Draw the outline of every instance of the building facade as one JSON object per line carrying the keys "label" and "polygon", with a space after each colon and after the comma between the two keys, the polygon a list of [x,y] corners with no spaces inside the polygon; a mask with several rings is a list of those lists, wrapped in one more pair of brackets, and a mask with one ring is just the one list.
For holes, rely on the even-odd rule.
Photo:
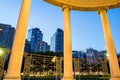
{"label": "building facade", "polygon": [[99,59],[104,59],[108,57],[107,52],[106,50],[102,50],[104,51],[99,51]]}
{"label": "building facade", "polygon": [[26,39],[25,43],[24,52],[30,52],[30,42]]}
{"label": "building facade", "polygon": [[88,48],[87,50],[86,48],[86,57],[87,63],[98,63],[99,61],[99,52],[96,50],[92,48]]}
{"label": "building facade", "polygon": [[6,48],[10,48],[11,50],[13,42],[15,34],[15,28],[10,25],[6,24],[1,24],[0,22],[0,47]]}
{"label": "building facade", "polygon": [[56,44],[56,34],[55,32],[51,38],[51,46],[50,44],[51,48],[50,46],[50,51],[56,52],[56,48],[55,50]]}
{"label": "building facade", "polygon": [[64,46],[63,47],[64,43],[63,41],[64,39],[64,34],[63,30],[58,28],[56,32],[55,32],[51,38],[51,51],[58,52],[63,52]]}
{"label": "building facade", "polygon": [[30,43],[30,52],[36,52],[34,53],[39,52],[39,44],[42,42],[43,36],[42,30],[41,32],[39,28],[33,28],[29,30],[28,33],[28,37],[27,38]]}
{"label": "building facade", "polygon": [[45,52],[50,51],[50,48],[48,47],[50,47],[47,42],[43,41],[42,41],[39,46],[39,51],[41,52]]}

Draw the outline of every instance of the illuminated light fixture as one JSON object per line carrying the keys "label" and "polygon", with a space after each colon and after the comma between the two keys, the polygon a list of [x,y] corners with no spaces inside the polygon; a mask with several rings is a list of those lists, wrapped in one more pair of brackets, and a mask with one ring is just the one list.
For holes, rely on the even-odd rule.
{"label": "illuminated light fixture", "polygon": [[54,56],[51,61],[54,62],[55,62],[57,57],[55,56]]}
{"label": "illuminated light fixture", "polygon": [[106,55],[107,59],[109,56],[109,54],[107,52]]}
{"label": "illuminated light fixture", "polygon": [[6,53],[6,51],[2,48],[0,48],[0,56],[4,56]]}
{"label": "illuminated light fixture", "polygon": [[4,30],[0,28],[0,31]]}

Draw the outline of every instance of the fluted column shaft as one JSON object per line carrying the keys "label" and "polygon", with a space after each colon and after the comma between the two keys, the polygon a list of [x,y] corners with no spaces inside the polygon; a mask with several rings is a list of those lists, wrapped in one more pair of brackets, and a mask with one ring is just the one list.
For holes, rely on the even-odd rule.
{"label": "fluted column shaft", "polygon": [[114,45],[114,41],[113,40],[111,31],[109,22],[107,14],[107,9],[105,8],[101,8],[100,10],[99,8],[99,13],[101,17],[102,21],[103,28],[105,40],[106,44],[107,52],[109,55],[108,57],[110,66],[111,78],[111,80],[120,80],[120,71],[117,57],[116,52],[115,46]]}
{"label": "fluted column shaft", "polygon": [[71,28],[70,15],[70,7],[66,5],[63,6],[64,16],[64,73],[63,80],[73,80],[72,69],[73,69],[72,66],[72,43],[71,32]]}
{"label": "fluted column shaft", "polygon": [[21,75],[20,77],[22,62],[24,50],[24,47],[26,35],[28,24],[29,17],[31,4],[32,0],[23,0],[23,1],[20,14],[18,22],[15,36],[13,44],[11,53],[10,58],[9,64],[7,72],[7,75],[5,76],[5,80],[21,80]]}

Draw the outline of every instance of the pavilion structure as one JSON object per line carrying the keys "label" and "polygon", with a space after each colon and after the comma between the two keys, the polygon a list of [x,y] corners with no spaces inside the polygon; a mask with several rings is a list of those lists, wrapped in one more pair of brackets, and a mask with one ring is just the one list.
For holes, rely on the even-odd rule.
{"label": "pavilion structure", "polygon": [[[71,10],[89,11],[98,11],[99,15],[100,14],[102,22],[104,35],[106,44],[107,51],[109,55],[109,62],[110,66],[111,76],[110,80],[120,80],[120,70],[116,54],[116,52],[112,35],[108,18],[107,12],[109,9],[116,8],[120,7],[120,0],[43,0],[45,1],[56,6],[61,7],[64,13],[64,71],[63,80],[74,80],[72,72],[72,51],[71,30],[70,13]],[[22,6],[19,18],[17,27],[15,36],[14,41],[10,58],[8,69],[7,73],[4,79],[5,80],[21,80],[20,72],[21,70],[22,61],[24,49],[25,38],[27,30],[29,17],[30,9],[32,0],[23,0]]]}

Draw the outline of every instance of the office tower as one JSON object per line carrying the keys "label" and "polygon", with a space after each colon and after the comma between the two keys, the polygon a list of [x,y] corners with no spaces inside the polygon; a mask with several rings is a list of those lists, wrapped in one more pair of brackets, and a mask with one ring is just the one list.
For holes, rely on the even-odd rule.
{"label": "office tower", "polygon": [[99,51],[99,59],[104,59],[108,57],[107,52],[106,50],[102,50],[104,51]]}
{"label": "office tower", "polygon": [[28,37],[27,38],[30,43],[30,52],[36,52],[34,53],[39,52],[39,45],[41,41],[42,43],[43,35],[42,30],[41,32],[39,28],[33,28],[29,30],[28,33]]}
{"label": "office tower", "polygon": [[96,50],[92,48],[88,48],[87,50],[86,48],[86,57],[87,63],[98,63],[99,59],[99,52]]}
{"label": "office tower", "polygon": [[30,52],[30,42],[26,39],[25,43],[24,52]]}
{"label": "office tower", "polygon": [[64,41],[63,43],[64,38],[64,34],[63,30],[58,28],[56,32],[55,32],[51,38],[51,51],[58,52],[63,52],[63,48],[65,47],[63,47]]}
{"label": "office tower", "polygon": [[72,50],[72,54],[73,58],[80,58],[79,52],[74,50],[73,52]]}
{"label": "office tower", "polygon": [[56,44],[56,34],[55,32],[51,38],[51,45],[50,50],[54,52],[56,52],[56,48],[55,50]]}
{"label": "office tower", "polygon": [[13,42],[15,33],[15,28],[10,25],[6,24],[1,24],[0,22],[0,47],[6,48],[10,48],[11,50]]}
{"label": "office tower", "polygon": [[72,51],[72,55],[74,58],[78,58],[85,59],[86,57],[86,53],[83,51],[74,51],[76,50]]}

